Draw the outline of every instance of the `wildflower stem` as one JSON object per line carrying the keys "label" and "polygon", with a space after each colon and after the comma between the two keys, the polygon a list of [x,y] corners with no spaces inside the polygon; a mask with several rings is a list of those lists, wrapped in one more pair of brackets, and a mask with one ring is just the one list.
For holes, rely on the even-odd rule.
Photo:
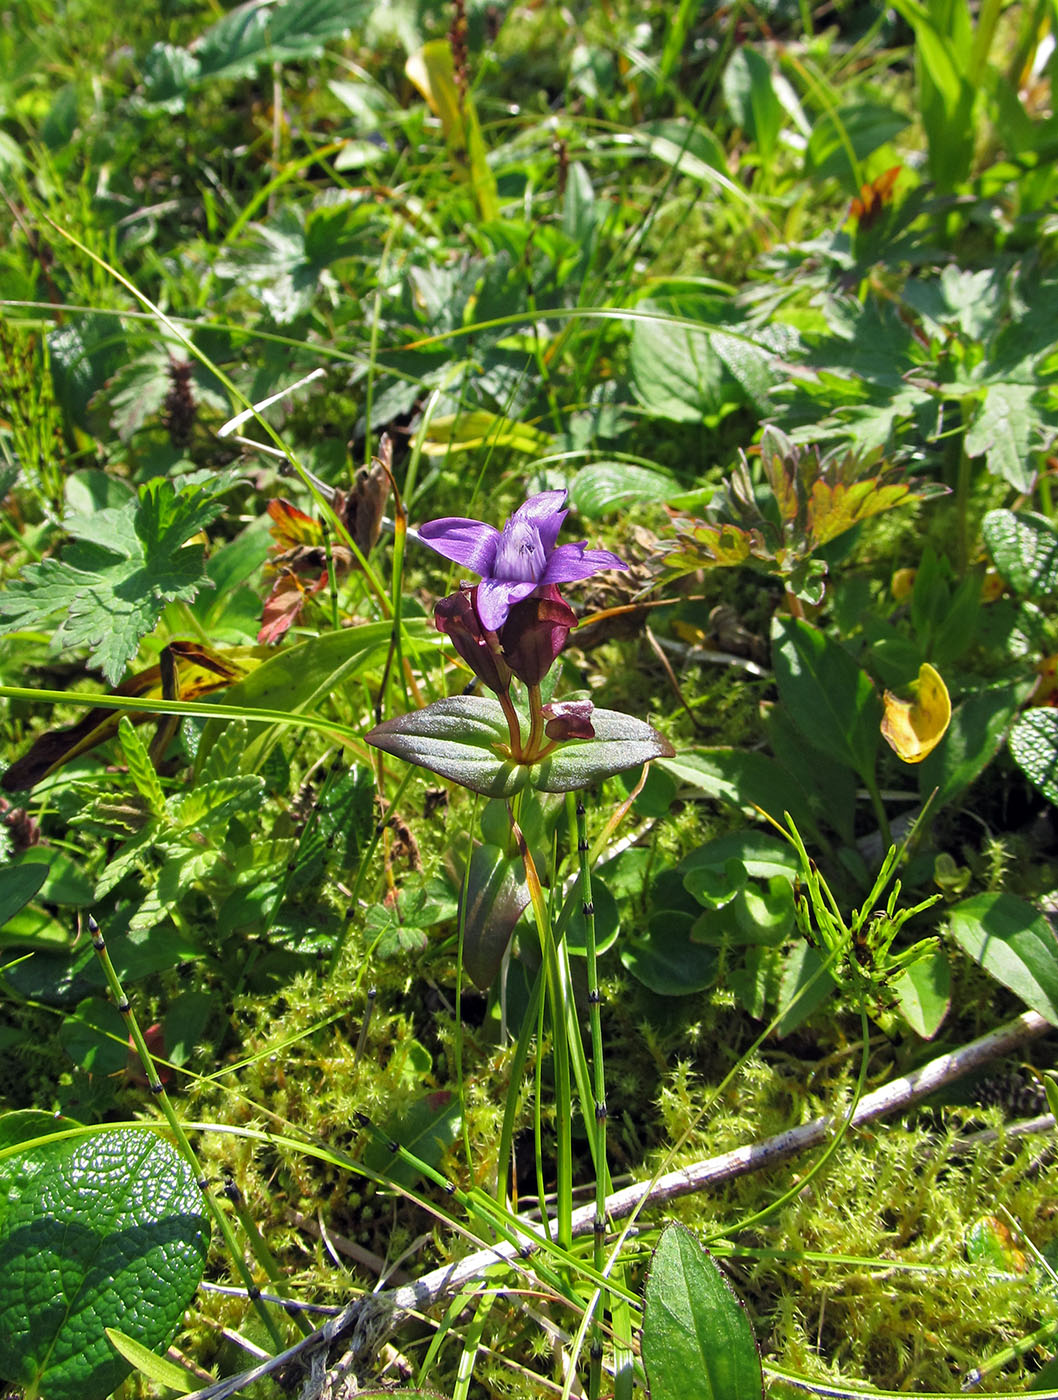
{"label": "wildflower stem", "polygon": [[[603,1273],[606,1226],[605,1202],[611,1186],[606,1156],[607,1114],[601,1018],[601,999],[598,980],[594,909],[586,827],[586,809],[582,796],[567,794],[567,808],[575,808],[575,825],[580,876],[579,891],[585,926],[586,960],[594,1092],[594,1115],[596,1186],[596,1213],[593,1230],[593,1263],[598,1272]],[[593,1321],[590,1348],[589,1396],[596,1400],[600,1393],[602,1373],[602,1331],[597,1318]]]}

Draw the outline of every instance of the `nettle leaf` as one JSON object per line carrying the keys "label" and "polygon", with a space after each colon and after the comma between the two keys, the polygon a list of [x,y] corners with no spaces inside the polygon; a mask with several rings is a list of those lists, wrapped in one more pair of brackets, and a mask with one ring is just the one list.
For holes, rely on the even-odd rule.
{"label": "nettle leaf", "polygon": [[593,709],[590,715],[596,738],[566,742],[537,765],[516,764],[509,756],[510,732],[499,702],[485,697],[462,696],[445,699],[377,725],[365,738],[374,746],[488,797],[509,797],[528,784],[542,792],[573,791],[657,757],[670,756],[674,752],[666,739],[644,722],[614,711]]}
{"label": "nettle leaf", "polygon": [[164,1350],[176,1332],[202,1275],[208,1243],[208,1227],[193,1170],[169,1143],[153,1132],[117,1129],[96,1136],[47,1142],[0,1160],[0,1371],[13,1383],[50,1400],[101,1400],[116,1388],[132,1368],[111,1347],[104,1329],[112,1326],[154,1352]]}
{"label": "nettle leaf", "polygon": [[1028,460],[1030,451],[1030,430],[1038,423],[1033,403],[1037,390],[1036,384],[990,383],[985,389],[983,401],[965,436],[965,449],[971,459],[984,454],[989,472],[1000,477],[1020,493],[1031,492],[1036,474]]}
{"label": "nettle leaf", "polygon": [[233,472],[206,482],[186,481],[182,485],[160,478],[146,482],[125,506],[67,518],[66,528],[76,541],[65,549],[61,559],[49,558],[25,568],[20,579],[10,585],[0,599],[0,633],[47,626],[61,613],[51,644],[54,651],[87,645],[90,653],[89,664],[102,671],[111,686],[118,683],[142,638],[154,630],[168,602],[192,600],[202,586],[208,586],[203,545],[187,543],[222,511],[219,496],[237,480]]}

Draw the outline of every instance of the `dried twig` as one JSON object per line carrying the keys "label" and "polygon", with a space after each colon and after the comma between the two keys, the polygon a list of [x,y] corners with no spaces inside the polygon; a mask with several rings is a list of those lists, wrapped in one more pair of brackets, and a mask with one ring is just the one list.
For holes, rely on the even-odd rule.
{"label": "dried twig", "polygon": [[[241,1374],[195,1392],[186,1400],[223,1400],[257,1380],[323,1348],[323,1353],[340,1340],[363,1365],[407,1313],[421,1312],[500,1261],[525,1269],[519,1257],[541,1241],[540,1224],[519,1216],[520,1246],[505,1241],[482,1249],[450,1265],[432,1271],[415,1282],[355,1300],[316,1331],[282,1353]],[[776,1164],[823,1142],[839,1120],[835,1115],[826,1115],[762,1141],[716,1156],[613,1193],[606,1201],[608,1219],[616,1220],[668,1201]],[[992,1032],[862,1097],[850,1121],[853,1128],[915,1105],[944,1086],[1052,1029],[1043,1017],[1030,1010]],[[572,1212],[573,1236],[591,1233],[596,1211],[593,1203]]]}

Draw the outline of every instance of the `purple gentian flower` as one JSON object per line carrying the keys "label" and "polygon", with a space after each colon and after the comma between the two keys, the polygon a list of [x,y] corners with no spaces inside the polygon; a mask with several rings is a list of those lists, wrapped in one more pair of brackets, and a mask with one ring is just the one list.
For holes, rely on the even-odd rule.
{"label": "purple gentian flower", "polygon": [[483,522],[457,516],[426,522],[419,530],[420,538],[435,551],[481,576],[475,605],[483,628],[497,632],[504,624],[512,605],[530,596],[538,587],[580,580],[609,569],[625,570],[628,566],[609,550],[586,550],[586,541],[556,546],[557,535],[565,517],[566,490],[539,493],[526,500],[505,523],[501,531]]}

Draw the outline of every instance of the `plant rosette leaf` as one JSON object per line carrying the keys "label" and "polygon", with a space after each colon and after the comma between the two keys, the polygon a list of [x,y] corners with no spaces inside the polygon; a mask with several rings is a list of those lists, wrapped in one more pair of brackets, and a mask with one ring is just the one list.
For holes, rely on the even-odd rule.
{"label": "plant rosette leaf", "polygon": [[671,1222],[663,1232],[652,1260],[644,1292],[642,1355],[653,1400],[762,1400],[764,1389],[760,1355],[747,1312],[714,1260],[685,1227]]}
{"label": "plant rosette leaf", "polygon": [[590,740],[568,740],[535,765],[516,763],[510,756],[510,731],[500,703],[487,697],[463,696],[442,699],[421,709],[383,722],[367,733],[367,743],[486,796],[496,798],[509,797],[528,785],[545,792],[564,792],[584,788],[604,778],[674,752],[667,740],[644,722],[614,711],[593,709],[590,717],[596,736]]}
{"label": "plant rosette leaf", "polygon": [[117,1128],[91,1137],[44,1142],[0,1160],[0,1372],[32,1394],[45,1394],[49,1400],[100,1400],[111,1393],[131,1370],[127,1361],[114,1352],[105,1331],[112,1326],[155,1353],[165,1348],[175,1334],[201,1278],[208,1246],[208,1226],[194,1173],[172,1145],[153,1132]]}

